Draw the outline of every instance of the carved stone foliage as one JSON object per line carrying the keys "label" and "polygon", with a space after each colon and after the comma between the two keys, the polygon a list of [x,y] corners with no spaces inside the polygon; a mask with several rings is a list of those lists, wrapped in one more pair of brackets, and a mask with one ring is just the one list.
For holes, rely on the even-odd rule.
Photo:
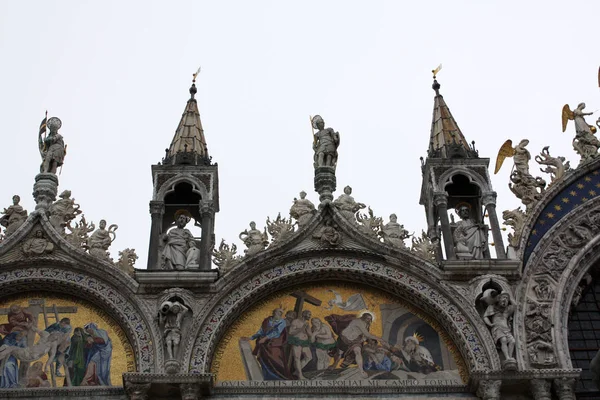
{"label": "carved stone foliage", "polygon": [[151,387],[151,383],[139,383],[125,382],[125,391],[127,395],[130,400],[147,400],[149,391]]}
{"label": "carved stone foliage", "polygon": [[272,222],[268,216],[267,218],[266,225],[268,232],[271,236],[273,240],[273,243],[282,242],[289,238],[294,232],[294,225],[291,219],[282,218],[279,212],[277,216]]}
{"label": "carved stone foliage", "polygon": [[570,162],[566,161],[565,157],[560,156],[558,157],[552,157],[549,152],[549,146],[545,146],[542,150],[540,154],[535,156],[535,161],[542,165],[546,165],[545,169],[540,168],[541,171],[547,173],[551,175],[551,181],[549,186],[554,184],[559,181],[563,178],[565,173],[570,170]]}
{"label": "carved stone foliage", "polygon": [[237,251],[237,246],[234,244],[230,245],[226,244],[223,238],[218,249],[213,249],[213,260],[214,264],[218,266],[223,274],[227,273],[236,265],[241,261],[242,257],[238,255],[236,255]]}
{"label": "carved stone foliage", "polygon": [[357,279],[383,288],[391,293],[404,298],[410,292],[410,298],[417,302],[422,311],[435,314],[459,348],[470,369],[490,369],[493,363],[499,367],[499,362],[494,343],[482,342],[479,332],[485,328],[476,315],[466,313],[454,303],[453,297],[442,289],[394,267],[360,258],[344,257],[327,257],[296,260],[264,270],[257,274],[246,279],[230,289],[210,307],[211,312],[197,322],[202,324],[193,329],[195,341],[190,351],[191,358],[189,372],[194,374],[208,371],[216,345],[227,327],[227,321],[231,321],[245,307],[249,305],[259,292],[262,295],[290,284],[297,284],[317,279],[319,275],[335,272],[337,278],[345,276],[349,279]]}
{"label": "carved stone foliage", "polygon": [[514,233],[508,233],[508,237],[509,245],[515,249],[518,249],[521,239],[522,234],[525,226],[525,222],[526,214],[519,207],[513,210],[505,210],[503,213],[504,224],[512,227]]}
{"label": "carved stone foliage", "polygon": [[514,170],[510,176],[509,188],[522,203],[526,206],[526,210],[528,211],[532,209],[542,197],[547,183],[540,177],[533,177],[532,175],[520,173],[518,170]]}
{"label": "carved stone foliage", "polygon": [[19,285],[26,284],[28,288],[35,290],[37,282],[43,282],[45,288],[54,287],[61,291],[85,298],[89,298],[96,303],[100,302],[108,313],[114,315],[128,333],[135,351],[137,368],[138,372],[150,372],[154,371],[155,355],[153,344],[153,338],[150,328],[139,309],[132,303],[116,288],[106,282],[82,273],[55,268],[44,268],[33,267],[29,268],[21,268],[0,273],[0,290],[4,293],[10,293],[9,288],[19,287]]}
{"label": "carved stone foliage", "polygon": [[576,398],[574,391],[575,387],[576,380],[573,378],[559,378],[553,380],[554,387],[559,399],[560,400],[575,400]]}
{"label": "carved stone foliage", "polygon": [[423,230],[420,237],[413,237],[412,240],[411,252],[423,259],[430,261],[435,261],[435,250],[436,244],[432,243],[428,235]]}
{"label": "carved stone foliage", "polygon": [[535,400],[551,400],[552,396],[551,395],[551,381],[544,379],[534,379],[530,381],[531,389],[533,396]]}
{"label": "carved stone foliage", "polygon": [[477,392],[477,396],[484,400],[500,400],[500,391],[502,380],[481,380],[478,385]]}
{"label": "carved stone foliage", "polygon": [[555,291],[554,293],[553,282],[548,279],[549,278],[542,277],[535,279],[535,283],[533,289],[538,301],[552,301],[554,297]]}
{"label": "carved stone foliage", "polygon": [[383,221],[382,217],[376,217],[372,209],[368,206],[368,214],[362,214],[359,212],[356,213],[356,218],[359,224],[359,229],[367,235],[371,236],[375,236],[379,234]]}
{"label": "carved stone foliage", "polygon": [[114,263],[116,267],[130,276],[134,276],[134,267],[135,263],[138,257],[134,249],[127,248],[122,251],[119,251],[119,258],[117,262]]}
{"label": "carved stone foliage", "polygon": [[78,249],[82,249],[83,250],[87,249],[87,241],[89,237],[89,233],[93,232],[96,226],[92,223],[87,223],[85,217],[82,213],[79,222],[74,225],[70,223],[66,226],[69,232],[65,235],[65,239],[74,246]]}

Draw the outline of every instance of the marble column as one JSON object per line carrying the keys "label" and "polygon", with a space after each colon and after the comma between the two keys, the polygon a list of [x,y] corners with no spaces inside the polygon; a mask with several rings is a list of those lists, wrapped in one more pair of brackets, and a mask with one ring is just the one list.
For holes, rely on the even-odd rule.
{"label": "marble column", "polygon": [[533,379],[530,383],[531,387],[532,395],[533,393],[534,400],[552,400],[551,391],[551,381],[544,379]]}
{"label": "marble column", "polygon": [[575,391],[575,386],[576,380],[573,378],[559,378],[553,380],[554,388],[559,400],[576,400]]}
{"label": "marble column", "polygon": [[442,231],[443,240],[447,260],[455,260],[456,258],[454,248],[454,242],[449,222],[447,204],[448,200],[448,196],[446,192],[435,192],[434,195],[434,203],[437,209],[438,217],[439,215]]}
{"label": "marble column", "polygon": [[482,195],[482,201],[487,212],[489,218],[496,255],[497,259],[506,259],[506,253],[496,211],[496,192],[489,192]]}
{"label": "marble column", "polygon": [[200,258],[199,262],[200,270],[206,271],[210,271],[212,266],[211,261],[212,252],[214,244],[213,242],[214,224],[215,212],[212,203],[208,204],[201,204],[200,209],[202,233],[200,247]]}
{"label": "marble column", "polygon": [[125,382],[125,390],[128,400],[148,400],[148,393],[151,387],[151,383],[137,383]]}
{"label": "marble column", "polygon": [[501,380],[481,380],[478,385],[477,394],[482,400],[500,400],[500,396]]}
{"label": "marble column", "polygon": [[159,253],[160,237],[162,233],[162,222],[165,209],[164,202],[160,201],[150,201],[151,227],[147,269],[151,270],[154,269],[160,269],[159,260]]}

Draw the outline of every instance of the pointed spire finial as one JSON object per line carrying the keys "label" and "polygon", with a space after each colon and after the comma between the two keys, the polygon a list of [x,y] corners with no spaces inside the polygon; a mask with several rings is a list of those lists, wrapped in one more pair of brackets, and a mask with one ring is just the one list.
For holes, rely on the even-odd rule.
{"label": "pointed spire finial", "polygon": [[442,64],[440,64],[436,69],[432,70],[433,76],[434,81],[432,87],[435,92],[436,92],[436,96],[439,96],[439,90],[441,86],[438,82],[436,78],[437,75],[442,68]]}
{"label": "pointed spire finial", "polygon": [[197,93],[197,89],[195,85],[196,79],[201,70],[201,67],[199,67],[197,71],[193,74],[192,86],[190,87],[189,91],[191,95],[191,99],[194,99],[194,95]]}

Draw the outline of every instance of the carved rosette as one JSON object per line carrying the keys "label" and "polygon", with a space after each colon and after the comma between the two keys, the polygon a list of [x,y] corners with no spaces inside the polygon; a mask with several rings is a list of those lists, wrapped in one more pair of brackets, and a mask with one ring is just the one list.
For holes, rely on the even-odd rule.
{"label": "carved rosette", "polygon": [[47,210],[56,199],[58,191],[58,179],[56,175],[51,173],[41,173],[35,176],[35,180],[33,194],[36,204],[35,210],[43,209]]}

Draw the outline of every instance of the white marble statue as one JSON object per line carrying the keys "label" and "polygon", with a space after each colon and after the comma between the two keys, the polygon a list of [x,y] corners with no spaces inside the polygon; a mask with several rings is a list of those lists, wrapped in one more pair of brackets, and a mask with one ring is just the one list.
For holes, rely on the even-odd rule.
{"label": "white marble statue", "polygon": [[91,234],[89,238],[87,238],[87,248],[90,255],[103,259],[109,259],[110,255],[108,249],[117,236],[115,232],[118,226],[114,224],[109,227],[107,231],[106,226],[107,224],[105,220],[100,220],[98,229]]}
{"label": "white marble statue", "polygon": [[175,214],[176,227],[170,230],[162,236],[162,240],[164,245],[162,249],[162,268],[169,270],[182,270],[188,267],[188,251],[193,247],[192,252],[196,251],[194,239],[190,231],[184,228],[192,218],[190,213],[185,210],[178,210]]}
{"label": "white marble statue", "polygon": [[344,193],[334,200],[333,205],[338,208],[341,214],[350,221],[355,222],[356,224],[356,219],[355,214],[360,210],[366,207],[366,205],[362,203],[357,203],[351,195],[352,193],[352,189],[349,185],[344,188]]}
{"label": "white marble statue", "polygon": [[456,254],[459,259],[483,259],[485,250],[487,249],[487,230],[485,226],[474,222],[470,215],[471,211],[470,205],[466,203],[460,203],[456,208],[456,212],[461,219],[457,224],[453,234]]}
{"label": "white marble statue", "polygon": [[50,212],[49,221],[58,233],[64,233],[64,229],[77,215],[81,214],[80,205],[75,203],[75,199],[70,197],[72,192],[69,190],[64,190],[59,196],[59,200],[55,201],[49,208],[49,214]]}
{"label": "white marble statue", "polygon": [[562,112],[562,121],[563,133],[566,129],[568,120],[573,120],[575,125],[576,134],[572,142],[574,150],[581,156],[581,163],[584,163],[598,156],[598,150],[600,147],[600,141],[594,134],[596,128],[586,122],[585,117],[594,114],[583,111],[586,106],[585,103],[580,103],[575,109],[571,111],[568,104],[564,104]]}
{"label": "white marble statue", "polygon": [[484,321],[491,331],[492,336],[495,342],[500,344],[502,353],[504,357],[503,365],[506,367],[508,365],[516,367],[516,362],[514,358],[515,341],[510,324],[510,320],[515,310],[515,306],[511,304],[509,293],[502,292],[498,294],[495,289],[488,289],[483,293],[482,300],[488,305],[484,315]]}
{"label": "white marble statue", "polygon": [[4,209],[2,213],[4,214],[0,219],[0,224],[6,228],[4,234],[7,237],[16,231],[25,221],[27,217],[27,211],[19,204],[20,200],[20,196],[14,195],[12,198],[13,204],[10,206]]}
{"label": "white marble statue", "polygon": [[47,173],[56,174],[58,167],[62,166],[66,152],[66,147],[62,136],[58,132],[62,124],[61,119],[54,117],[47,120],[47,126],[50,132],[46,137],[41,137],[45,130],[40,130],[38,141],[40,154],[42,158],[42,163],[40,169],[40,173]]}
{"label": "white marble statue", "polygon": [[251,230],[245,230],[239,234],[239,238],[246,246],[245,254],[248,256],[255,254],[265,249],[269,243],[268,236],[266,232],[262,232],[256,228],[256,224],[253,220],[249,225]]}
{"label": "white marble statue", "polygon": [[312,118],[312,127],[318,131],[314,135],[313,141],[314,159],[314,168],[323,167],[336,167],[338,154],[337,151],[340,141],[339,133],[334,131],[332,128],[325,128],[323,117],[317,115]]}
{"label": "white marble statue", "polygon": [[294,198],[294,202],[290,209],[290,216],[297,220],[298,225],[300,229],[309,221],[316,212],[315,206],[310,200],[306,199],[307,192],[301,190],[300,195],[300,199]]}
{"label": "white marble statue", "polygon": [[177,355],[181,338],[181,326],[185,315],[189,310],[186,306],[177,301],[165,301],[161,306],[159,310],[159,324],[163,326],[163,332],[167,353],[168,359],[171,360],[175,359]]}
{"label": "white marble statue", "polygon": [[389,218],[390,220],[388,223],[382,226],[379,235],[382,236],[384,243],[391,245],[395,247],[406,249],[407,248],[403,240],[410,237],[409,232],[403,228],[405,227],[398,223],[396,214],[391,214]]}

